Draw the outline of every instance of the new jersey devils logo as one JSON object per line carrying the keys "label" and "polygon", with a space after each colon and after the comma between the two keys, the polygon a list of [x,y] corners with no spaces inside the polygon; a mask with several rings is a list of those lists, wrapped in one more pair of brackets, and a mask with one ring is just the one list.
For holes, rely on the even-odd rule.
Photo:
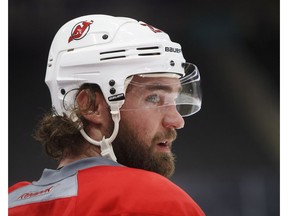
{"label": "new jersey devils logo", "polygon": [[71,32],[71,36],[69,37],[68,42],[69,43],[73,40],[79,40],[85,37],[88,32],[90,28],[90,26],[93,22],[93,20],[89,21],[83,21],[78,23],[72,28]]}

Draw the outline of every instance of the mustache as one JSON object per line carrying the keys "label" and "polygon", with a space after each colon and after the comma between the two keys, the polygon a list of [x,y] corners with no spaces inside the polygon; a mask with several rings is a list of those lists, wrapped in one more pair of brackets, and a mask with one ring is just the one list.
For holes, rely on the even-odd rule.
{"label": "mustache", "polygon": [[174,141],[177,137],[177,133],[176,130],[168,130],[170,131],[161,132],[157,133],[152,140],[153,143],[162,142],[160,141],[166,140],[170,140]]}

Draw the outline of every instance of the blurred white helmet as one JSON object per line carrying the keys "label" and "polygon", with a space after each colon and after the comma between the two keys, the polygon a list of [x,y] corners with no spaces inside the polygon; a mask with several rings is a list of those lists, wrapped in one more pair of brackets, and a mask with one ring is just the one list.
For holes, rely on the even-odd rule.
{"label": "blurred white helmet", "polygon": [[[99,141],[92,140],[82,128],[81,133],[90,143],[101,146],[102,154],[116,160],[111,144],[118,132],[120,116],[119,110],[125,100],[125,92],[127,85],[127,78],[139,74],[155,74],[160,76],[164,73],[175,74],[185,83],[191,84],[192,88],[186,88],[186,97],[183,93],[177,105],[184,104],[184,115],[190,115],[198,111],[201,106],[201,97],[199,89],[200,76],[196,66],[187,63],[183,57],[181,47],[178,43],[172,42],[166,33],[154,27],[143,22],[139,22],[133,19],[122,17],[116,17],[105,15],[87,15],[72,20],[63,25],[59,30],[55,36],[50,49],[45,80],[49,88],[53,107],[59,115],[67,114],[70,117],[71,108],[74,104],[76,91],[82,84],[87,83],[97,84],[101,89],[105,99],[110,107],[113,120],[114,120],[114,132],[110,138]],[[191,65],[193,69],[186,75],[187,68],[191,68]]]}

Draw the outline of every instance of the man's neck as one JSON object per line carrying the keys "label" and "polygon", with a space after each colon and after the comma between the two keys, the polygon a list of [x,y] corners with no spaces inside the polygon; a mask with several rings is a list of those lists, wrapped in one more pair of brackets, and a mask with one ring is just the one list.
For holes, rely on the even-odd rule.
{"label": "man's neck", "polygon": [[[80,155],[74,156],[73,155],[69,155],[62,159],[59,164],[57,168],[58,169],[59,169],[71,163],[79,160],[82,159],[86,158],[91,157],[101,156],[100,151],[100,149],[99,148],[95,146],[91,146],[91,148],[90,148],[84,153]],[[97,148],[92,148],[95,147]]]}

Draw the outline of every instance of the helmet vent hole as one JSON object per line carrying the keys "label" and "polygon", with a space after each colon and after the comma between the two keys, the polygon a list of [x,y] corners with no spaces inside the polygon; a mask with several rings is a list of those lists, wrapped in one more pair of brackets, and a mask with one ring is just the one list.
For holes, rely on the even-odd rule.
{"label": "helmet vent hole", "polygon": [[110,54],[122,52],[126,52],[125,51],[124,49],[120,50],[112,50],[114,51],[101,52],[100,55]]}
{"label": "helmet vent hole", "polygon": [[[103,57],[99,60],[104,61],[102,60],[107,60],[119,58],[125,58],[127,57],[121,53],[124,53],[127,51],[124,49],[120,49],[122,50],[116,50],[104,52],[102,52],[99,54]],[[122,55],[119,55],[120,52]]]}
{"label": "helmet vent hole", "polygon": [[160,53],[140,53],[142,54],[138,54],[138,56],[147,56],[156,55],[160,55]]}
{"label": "helmet vent hole", "polygon": [[102,60],[100,61],[113,59],[122,58],[126,58],[126,56],[116,56],[112,57],[108,57],[99,59]]}
{"label": "helmet vent hole", "polygon": [[160,55],[162,54],[158,51],[159,49],[159,47],[157,46],[153,46],[149,47],[141,47],[137,48],[137,50],[142,51],[144,52],[139,53],[138,56],[147,56],[156,55]]}
{"label": "helmet vent hole", "polygon": [[137,50],[148,50],[155,49],[159,49],[159,47],[157,46],[153,46],[151,47],[145,47],[137,48]]}

